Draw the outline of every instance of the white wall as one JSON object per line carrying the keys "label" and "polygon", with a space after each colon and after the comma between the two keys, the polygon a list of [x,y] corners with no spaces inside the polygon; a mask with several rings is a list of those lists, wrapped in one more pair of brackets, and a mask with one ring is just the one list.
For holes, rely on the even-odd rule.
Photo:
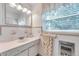
{"label": "white wall", "polygon": [[32,27],[40,27],[41,25],[41,16],[42,8],[42,4],[37,4],[33,7],[32,14]]}
{"label": "white wall", "polygon": [[53,54],[54,56],[58,56],[60,51],[59,50],[59,43],[60,39],[62,41],[70,42],[75,44],[75,55],[78,56],[79,56],[79,36],[74,36],[62,35],[57,35],[57,37],[58,38],[54,39],[53,43],[54,43],[53,47],[54,45]]}
{"label": "white wall", "polygon": [[42,4],[40,3],[38,3],[33,6],[31,7],[33,8],[32,11],[32,34],[35,36],[39,36],[41,32],[41,22],[42,24],[41,19],[42,21],[41,16],[42,8]]}

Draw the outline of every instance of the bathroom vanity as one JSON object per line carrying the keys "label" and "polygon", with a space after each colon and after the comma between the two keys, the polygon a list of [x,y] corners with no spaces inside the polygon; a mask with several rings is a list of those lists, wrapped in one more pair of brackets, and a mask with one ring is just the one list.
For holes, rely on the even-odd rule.
{"label": "bathroom vanity", "polygon": [[37,37],[33,37],[31,38],[24,38],[23,40],[19,40],[19,39],[13,41],[7,42],[1,42],[0,45],[0,55],[3,56],[34,56],[38,54],[38,52],[39,46],[38,48],[39,40],[41,38]]}

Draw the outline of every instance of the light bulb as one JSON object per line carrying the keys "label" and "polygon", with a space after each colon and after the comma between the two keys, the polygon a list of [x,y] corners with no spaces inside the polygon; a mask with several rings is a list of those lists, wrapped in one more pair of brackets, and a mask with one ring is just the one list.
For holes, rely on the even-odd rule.
{"label": "light bulb", "polygon": [[9,3],[10,7],[16,7],[16,4],[14,3]]}
{"label": "light bulb", "polygon": [[27,8],[23,8],[23,12],[27,12]]}
{"label": "light bulb", "polygon": [[17,10],[22,10],[23,9],[21,5],[17,5]]}
{"label": "light bulb", "polygon": [[29,10],[28,9],[27,14],[31,14],[31,10]]}

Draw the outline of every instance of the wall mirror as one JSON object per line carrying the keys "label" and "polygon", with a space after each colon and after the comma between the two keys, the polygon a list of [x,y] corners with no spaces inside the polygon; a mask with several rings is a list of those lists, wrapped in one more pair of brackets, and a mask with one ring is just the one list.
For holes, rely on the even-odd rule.
{"label": "wall mirror", "polygon": [[5,17],[6,15],[5,19],[5,23],[8,25],[13,25],[26,26],[31,26],[31,18],[32,20],[31,15],[32,11],[31,10],[31,6],[28,4],[14,3],[6,3],[5,6],[6,6],[5,9],[6,9],[5,12]]}

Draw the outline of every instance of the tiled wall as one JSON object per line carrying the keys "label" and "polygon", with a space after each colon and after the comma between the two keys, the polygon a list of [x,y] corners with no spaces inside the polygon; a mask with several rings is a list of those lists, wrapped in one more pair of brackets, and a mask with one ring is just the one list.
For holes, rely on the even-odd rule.
{"label": "tiled wall", "polygon": [[29,32],[30,33],[31,33],[31,29],[30,28],[20,27],[1,27],[1,30],[0,41],[6,41],[18,39],[18,37],[23,36],[27,36]]}
{"label": "tiled wall", "polygon": [[78,24],[79,26],[79,15],[75,15],[73,16],[72,16],[61,18],[50,20],[45,20],[44,22],[44,26],[43,27],[48,30],[73,30],[74,29],[78,30],[79,28]]}
{"label": "tiled wall", "polygon": [[[79,29],[79,26],[78,25],[79,25],[79,4],[78,3],[74,3],[74,4],[72,3],[65,4],[64,2],[62,5],[59,6],[56,8],[54,10],[49,8],[49,10],[48,11],[43,12],[42,18],[43,18],[43,24],[42,24],[43,25],[43,30],[75,30],[75,29],[77,30],[77,29]],[[50,5],[51,5],[51,4]],[[52,7],[52,6],[51,6]]]}

